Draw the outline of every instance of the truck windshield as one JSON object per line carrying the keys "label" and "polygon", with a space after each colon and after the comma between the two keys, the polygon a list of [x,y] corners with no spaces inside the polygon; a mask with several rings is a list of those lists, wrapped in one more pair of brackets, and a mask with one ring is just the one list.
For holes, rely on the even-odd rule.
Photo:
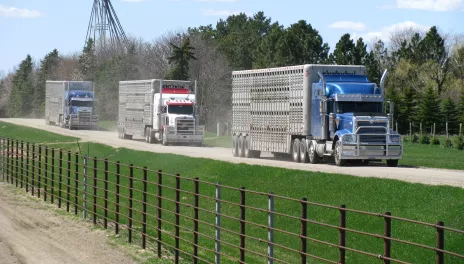
{"label": "truck windshield", "polygon": [[337,113],[382,113],[382,104],[378,102],[337,102]]}
{"label": "truck windshield", "polygon": [[172,114],[189,115],[193,114],[193,106],[189,105],[169,105],[168,108],[168,113]]}
{"label": "truck windshield", "polygon": [[93,101],[84,101],[72,100],[71,102],[71,106],[84,107],[92,107],[93,105]]}

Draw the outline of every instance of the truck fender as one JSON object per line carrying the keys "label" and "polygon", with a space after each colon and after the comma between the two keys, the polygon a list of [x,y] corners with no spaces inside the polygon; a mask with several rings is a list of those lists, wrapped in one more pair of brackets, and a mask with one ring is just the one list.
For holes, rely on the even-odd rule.
{"label": "truck fender", "polygon": [[[335,139],[336,138],[341,141],[342,141],[342,136],[346,134],[351,134],[351,132],[349,130],[345,129],[341,130],[340,130],[335,133],[334,139],[334,143],[335,143],[336,140]],[[334,145],[336,144],[334,144],[332,144]]]}

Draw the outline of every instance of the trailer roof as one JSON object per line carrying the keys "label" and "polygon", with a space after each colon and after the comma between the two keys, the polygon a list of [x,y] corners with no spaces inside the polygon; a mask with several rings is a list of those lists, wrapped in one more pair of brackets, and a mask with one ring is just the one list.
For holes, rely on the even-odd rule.
{"label": "trailer roof", "polygon": [[344,65],[324,64],[304,64],[302,65],[286,66],[282,67],[266,68],[259,69],[245,70],[233,71],[232,73],[233,75],[242,74],[252,74],[259,73],[274,72],[283,71],[298,70],[302,70],[307,67],[317,66],[320,67],[327,67],[331,68],[344,67],[353,68],[366,67],[363,65]]}

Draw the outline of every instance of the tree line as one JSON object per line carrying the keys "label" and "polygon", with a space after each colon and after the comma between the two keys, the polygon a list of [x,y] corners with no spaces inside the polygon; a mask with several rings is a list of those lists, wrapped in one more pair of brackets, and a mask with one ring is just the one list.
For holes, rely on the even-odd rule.
{"label": "tree line", "polygon": [[55,49],[35,64],[29,54],[14,71],[0,79],[0,116],[19,117],[44,117],[45,80],[90,80],[96,82],[96,92],[99,99],[98,108],[101,119],[117,119],[118,109],[118,81],[123,80],[161,78],[198,80],[198,98],[203,123],[213,127],[216,122],[230,120],[231,84],[231,74],[233,70],[240,70],[306,64],[326,64],[366,65],[370,81],[379,83],[383,69],[388,69],[390,73],[386,83],[386,96],[395,103],[395,119],[402,134],[409,130],[409,123],[422,124],[426,127],[436,123],[438,132],[443,130],[445,122],[449,122],[450,132],[456,132],[459,122],[464,122],[464,40],[462,36],[443,33],[434,26],[425,31],[410,28],[394,32],[386,42],[378,39],[371,40],[369,47],[363,38],[353,39],[349,33],[342,35],[332,51],[317,30],[304,19],[285,27],[259,12],[250,17],[244,14],[233,15],[218,21],[215,26],[210,24],[167,33],[151,41],[130,37],[125,51],[121,52],[114,47],[101,47],[93,40],[89,40],[81,52],[73,54],[61,54]]}

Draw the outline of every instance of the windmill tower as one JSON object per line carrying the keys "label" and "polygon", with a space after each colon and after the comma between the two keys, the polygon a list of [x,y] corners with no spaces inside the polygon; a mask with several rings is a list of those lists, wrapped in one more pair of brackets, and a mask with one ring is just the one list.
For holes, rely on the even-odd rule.
{"label": "windmill tower", "polygon": [[86,45],[89,39],[93,39],[96,49],[104,52],[110,50],[124,51],[127,43],[127,38],[118,18],[111,2],[111,0],[94,0],[86,37],[85,44]]}

